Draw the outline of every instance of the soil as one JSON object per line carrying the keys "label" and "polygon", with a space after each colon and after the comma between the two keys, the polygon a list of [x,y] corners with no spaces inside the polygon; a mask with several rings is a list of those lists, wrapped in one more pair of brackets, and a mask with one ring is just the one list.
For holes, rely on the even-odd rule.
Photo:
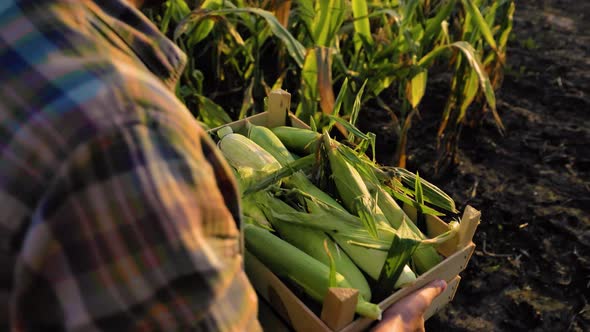
{"label": "soil", "polygon": [[[409,158],[407,168],[434,182],[453,197],[461,209],[468,204],[482,211],[482,220],[475,235],[476,250],[466,270],[461,274],[463,278],[453,302],[425,324],[429,331],[590,331],[590,33],[590,3],[586,1],[554,0],[539,1],[518,0],[514,21],[514,28],[508,51],[508,63],[502,88],[497,93],[499,113],[506,128],[504,135],[499,134],[490,113],[484,120],[483,126],[473,129],[464,127],[459,146],[459,165],[443,174],[435,174],[433,168],[436,145],[435,133],[446,96],[445,88],[433,83],[426,103],[410,132]],[[363,129],[377,133],[380,142],[378,156],[390,156],[395,138],[386,117],[375,113],[370,124],[365,123]],[[388,164],[392,160],[379,160]]]}

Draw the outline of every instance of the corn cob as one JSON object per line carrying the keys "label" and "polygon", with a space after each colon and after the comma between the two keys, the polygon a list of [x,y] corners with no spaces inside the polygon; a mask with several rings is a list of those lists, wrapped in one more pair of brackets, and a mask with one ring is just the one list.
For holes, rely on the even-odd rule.
{"label": "corn cob", "polygon": [[[411,237],[417,240],[425,240],[427,238],[409,218],[388,193],[379,186],[375,186],[374,190],[377,192],[377,202],[378,206],[385,216],[393,228],[398,229],[405,222],[411,231]],[[433,246],[421,246],[416,250],[412,256],[412,262],[415,269],[418,274],[421,274],[440,263],[442,259]],[[372,184],[368,184],[367,187],[372,187]]]}
{"label": "corn cob", "polygon": [[249,196],[243,196],[241,202],[241,206],[243,215],[249,218],[250,221],[258,225],[267,229],[272,229],[272,225],[269,222],[261,208],[259,207],[253,199],[253,197],[248,195]]}
{"label": "corn cob", "polygon": [[[294,161],[294,159],[278,137],[269,129],[265,127],[249,124],[248,134],[249,138],[267,151],[283,166],[285,166]],[[334,199],[316,186],[301,172],[297,172],[288,178],[284,179],[285,186],[291,188],[296,188],[334,207],[344,211],[344,208]]]}
{"label": "corn cob", "polygon": [[[220,142],[220,148],[223,154],[231,155],[230,164],[238,166],[242,171],[237,174],[240,183],[249,182],[243,178],[246,173],[242,170],[250,170],[256,167],[266,169],[270,171],[280,166],[274,157],[267,152],[254,142],[240,134],[224,133]],[[323,241],[325,233],[322,237],[323,232],[279,221],[275,219],[272,225],[276,227],[281,226],[279,232],[286,240],[301,247],[306,252],[326,263],[329,261],[323,248]],[[359,289],[360,294],[369,300],[371,295],[367,282],[363,275],[343,252],[337,260],[336,268],[338,272],[348,277],[353,287]],[[267,219],[255,201],[256,197],[276,200],[264,192],[242,196],[242,208],[245,215],[266,228],[270,228]],[[333,199],[309,182],[301,172],[297,172],[290,177],[300,175],[303,180],[298,180],[299,186],[306,188],[310,195],[325,196]],[[273,145],[265,140],[264,129],[260,135],[254,135],[271,150]],[[291,162],[289,155],[285,162]],[[340,206],[334,200],[332,204]],[[272,167],[266,167],[267,162]],[[248,172],[246,176],[252,176]],[[274,146],[281,147],[282,144]],[[283,206],[279,204],[275,206]]]}
{"label": "corn cob", "polygon": [[[353,287],[358,289],[360,294],[367,300],[371,300],[371,292],[368,283],[360,270],[352,261],[345,252],[341,251],[333,241],[323,231],[284,221],[279,217],[281,211],[288,213],[292,208],[287,204],[273,197],[268,193],[259,193],[258,196],[259,201],[272,205],[277,214],[269,214],[268,219],[272,225],[278,232],[281,238],[328,266],[330,262],[329,258],[324,248],[324,242],[326,240],[335,260],[336,270],[346,278]],[[269,200],[274,200],[274,203],[270,203]]]}
{"label": "corn cob", "polygon": [[283,126],[278,127],[272,128],[272,131],[290,151],[305,154],[310,154],[314,152],[318,145],[313,143],[319,143],[320,136],[322,135],[312,130]]}
{"label": "corn cob", "polygon": [[[355,262],[374,280],[378,280],[385,261],[387,257],[387,251],[385,251],[367,248],[350,243],[348,238],[335,234],[334,235],[335,240],[350,257]],[[394,288],[399,288],[416,280],[416,276],[409,266],[405,264],[404,269],[394,284]]]}
{"label": "corn cob", "polygon": [[217,132],[220,138],[218,146],[227,161],[235,170],[238,176],[240,187],[240,191],[243,193],[249,185],[257,179],[280,169],[281,166],[272,155],[245,136],[239,134],[233,133],[230,127],[224,127]]}
{"label": "corn cob", "polygon": [[[412,231],[407,234],[410,238],[420,241],[428,239],[409,218],[388,192],[383,189],[376,175],[381,173],[370,160],[357,157],[352,150],[347,147],[339,144],[338,148],[354,166],[363,171],[359,173],[372,196],[377,198],[377,211],[381,211],[390,225],[395,229],[399,229],[403,223]],[[422,274],[441,262],[442,259],[433,246],[420,246],[412,256],[412,262],[415,269],[418,274]]]}
{"label": "corn cob", "polygon": [[264,149],[256,144],[246,137],[242,135],[234,133],[228,133],[221,137],[218,145],[224,156],[233,167],[237,169],[243,167],[261,170],[275,171],[281,167],[277,160]]}
{"label": "corn cob", "polygon": [[[308,202],[315,207],[309,212],[302,212],[296,210],[283,201],[266,199],[259,205],[271,223],[274,219],[307,227],[322,230],[330,235],[359,268],[367,273],[372,279],[377,280],[380,274],[396,231],[387,224],[380,224],[377,228],[379,235],[378,240],[371,236],[366,229],[362,227],[359,218],[348,213],[334,209],[318,201]],[[408,267],[393,285],[399,287],[405,283],[415,280],[415,275]]]}
{"label": "corn cob", "polygon": [[[245,241],[247,250],[259,259],[263,264],[280,277],[286,277],[301,286],[307,294],[318,301],[322,301],[330,286],[329,276],[330,272],[327,266],[285,241],[284,241],[265,230],[256,226],[248,224],[244,226]],[[373,319],[381,319],[381,310],[378,305],[368,302],[363,296],[359,296],[356,308],[356,312],[361,315]],[[352,287],[340,273],[336,273],[336,281],[337,287],[349,288]]]}
{"label": "corn cob", "polygon": [[[332,173],[338,188],[339,184],[345,190],[340,191],[340,195],[347,207],[354,209],[360,213],[361,220],[365,218],[371,219],[373,224],[377,223],[382,226],[387,223],[387,219],[375,203],[366,189],[359,174],[335,151],[330,150],[328,154],[332,165],[332,160],[335,160]],[[376,280],[380,273],[387,256],[387,252],[361,247],[349,244],[341,236],[336,235],[345,251],[352,256],[354,261],[358,262],[371,277]],[[249,124],[248,134],[251,139],[270,153],[283,165],[290,163],[293,159],[288,150],[274,133],[269,128]],[[309,181],[300,171],[283,181],[286,186],[296,188],[325,203],[343,210],[339,204]],[[298,135],[303,134],[308,136],[301,141],[305,141],[312,137],[318,138],[320,134],[302,129],[290,130],[291,127],[281,127],[278,131],[285,139],[294,134]],[[407,267],[396,283],[396,287],[415,279],[413,272]],[[315,205],[308,201],[312,214]],[[353,201],[355,197],[361,197],[362,200]],[[377,236],[377,231],[375,227],[373,235]],[[372,204],[374,211],[369,211]],[[358,191],[363,195],[357,195]],[[353,196],[353,200],[347,199]],[[317,243],[318,248],[322,245]]]}
{"label": "corn cob", "polygon": [[[233,134],[229,135],[230,140],[220,141],[220,148],[228,150],[228,145],[230,150],[227,154],[231,157],[235,157],[229,162],[239,169],[244,169],[251,170],[255,169],[262,170],[267,174],[280,168],[281,163],[271,156],[273,154],[279,158],[284,164],[288,164],[294,160],[288,150],[281,144],[279,139],[269,130],[263,127],[251,126],[249,130],[249,135],[260,144],[259,145],[247,139],[241,135]],[[389,233],[385,238],[385,245],[378,249],[364,247],[358,244],[342,231],[334,232],[332,235],[336,241],[340,244],[345,252],[372,278],[376,280],[379,276],[384,262],[387,255],[387,249],[386,245],[390,244],[392,229],[383,233],[384,224],[387,220],[376,203],[371,202],[372,198],[368,191],[361,186],[361,196],[366,199],[364,206],[370,206],[366,211],[373,217],[380,216],[374,223],[379,225],[381,235]],[[346,213],[342,207],[330,197],[311,183],[302,172],[298,172],[289,177],[285,184],[289,183],[288,186],[296,188],[305,188],[300,190],[309,196],[321,201],[325,205],[340,207],[340,213]],[[413,272],[406,265],[403,272],[396,282],[396,288],[415,279]],[[336,150],[338,143],[329,141],[328,155],[332,154],[332,159],[339,163],[346,163],[346,160],[340,156]],[[353,175],[342,176],[340,182],[345,184],[345,188],[349,187],[350,178],[357,179],[361,178],[354,168],[349,165],[346,166]],[[316,248],[323,248],[319,250],[314,249],[315,252],[321,252],[325,255],[320,235],[320,240],[316,241]],[[364,296],[368,293],[362,289],[366,286],[356,281],[354,287],[359,289]],[[343,201],[346,203],[345,197],[360,197],[352,192],[343,195]],[[253,217],[262,220],[259,216],[261,212],[252,209],[255,213],[248,213]],[[310,216],[314,217],[314,205],[312,201],[307,201],[312,210]],[[297,237],[303,238],[314,237],[314,235],[301,235]],[[288,238],[289,231],[285,232],[281,234]],[[299,227],[304,232],[307,230],[312,232],[305,227]],[[316,140],[319,134],[312,132]],[[256,162],[252,163],[252,156],[255,156]],[[283,222],[288,225],[282,229],[290,228],[287,222]],[[386,192],[384,196],[392,200]],[[244,173],[244,171],[238,172],[241,177]],[[367,237],[360,237],[366,241]],[[240,147],[232,147],[230,145],[235,145]],[[274,152],[269,154],[266,150]],[[252,176],[247,171],[247,176]],[[338,174],[337,170],[332,173]],[[247,154],[242,153],[249,150]],[[375,228],[373,235],[377,232]],[[314,232],[321,235],[321,232]],[[427,248],[422,246],[420,249]],[[251,145],[247,148],[245,145]]]}
{"label": "corn cob", "polygon": [[368,191],[358,171],[343,158],[337,151],[329,136],[325,133],[324,138],[324,144],[329,160],[333,178],[340,197],[348,210],[359,217],[370,234],[377,238],[376,220],[373,211],[376,205]]}

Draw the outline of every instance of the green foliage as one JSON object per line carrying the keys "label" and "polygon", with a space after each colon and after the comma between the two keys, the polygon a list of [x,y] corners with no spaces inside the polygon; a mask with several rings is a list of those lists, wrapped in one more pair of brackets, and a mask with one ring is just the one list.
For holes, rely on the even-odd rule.
{"label": "green foliage", "polygon": [[[167,0],[160,10],[149,13],[161,30],[171,36],[188,55],[190,60],[177,92],[198,119],[208,126],[248,116],[264,109],[264,98],[272,88],[280,87],[292,93],[295,114],[320,131],[334,128],[355,144],[365,144],[366,139],[351,131],[357,117],[362,117],[365,107],[383,108],[390,114],[399,139],[393,153],[401,167],[405,165],[408,132],[427,92],[429,80],[443,72],[452,73],[449,83],[449,96],[442,113],[438,132],[441,166],[453,161],[461,128],[465,125],[477,125],[489,110],[493,116],[500,131],[504,128],[496,109],[494,92],[501,84],[515,5],[513,0],[346,0],[252,1],[205,0],[196,8],[189,9],[187,0]],[[339,97],[334,97],[334,89],[340,89]]]}

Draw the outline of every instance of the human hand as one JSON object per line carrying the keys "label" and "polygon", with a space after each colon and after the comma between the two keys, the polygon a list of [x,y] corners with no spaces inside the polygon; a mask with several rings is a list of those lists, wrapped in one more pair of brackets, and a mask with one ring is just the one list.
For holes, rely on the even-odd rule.
{"label": "human hand", "polygon": [[422,288],[408,295],[393,305],[384,312],[382,321],[373,329],[373,332],[424,331],[424,314],[434,299],[444,291],[447,286],[445,280],[435,280]]}

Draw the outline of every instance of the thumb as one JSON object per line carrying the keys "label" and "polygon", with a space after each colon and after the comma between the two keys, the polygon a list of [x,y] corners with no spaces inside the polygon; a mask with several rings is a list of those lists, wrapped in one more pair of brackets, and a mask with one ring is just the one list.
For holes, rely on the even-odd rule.
{"label": "thumb", "polygon": [[399,301],[383,313],[383,318],[386,319],[399,315],[406,320],[410,319],[417,316],[422,316],[434,299],[444,291],[447,285],[444,280],[436,280],[431,282],[422,288],[410,294]]}
{"label": "thumb", "polygon": [[424,312],[429,307],[433,300],[445,290],[447,286],[446,282],[443,280],[436,280],[431,282],[425,286],[417,292],[416,296],[422,298],[420,302],[422,305],[421,311]]}
{"label": "thumb", "polygon": [[376,327],[375,331],[396,331],[400,330],[407,331],[424,331],[424,320],[423,315],[431,304],[434,299],[444,291],[447,285],[444,280],[435,280],[422,288],[408,295],[404,298],[394,304],[383,313],[383,320]]}

